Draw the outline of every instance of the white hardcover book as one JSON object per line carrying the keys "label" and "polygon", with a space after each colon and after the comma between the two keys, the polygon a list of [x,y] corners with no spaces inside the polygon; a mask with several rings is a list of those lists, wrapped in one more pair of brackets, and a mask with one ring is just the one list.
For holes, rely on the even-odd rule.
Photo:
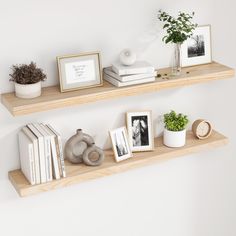
{"label": "white hardcover book", "polygon": [[145,61],[138,61],[133,64],[134,65],[127,66],[123,65],[119,62],[116,62],[112,64],[112,70],[117,74],[121,76],[124,75],[142,74],[149,73],[153,73],[155,72],[155,68],[152,65]]}
{"label": "white hardcover book", "polygon": [[21,165],[21,169],[23,173],[32,186],[36,184],[35,171],[34,155],[33,144],[31,140],[28,137],[23,131],[20,131],[18,135],[19,141],[20,160]]}
{"label": "white hardcover book", "polygon": [[40,171],[41,183],[45,183],[47,181],[46,174],[46,161],[44,147],[44,140],[43,136],[32,124],[28,124],[27,126],[36,137],[37,137],[38,141],[39,159],[40,167]]}
{"label": "white hardcover book", "polygon": [[153,77],[157,76],[155,72],[151,73],[139,74],[123,75],[120,76],[113,71],[112,68],[113,67],[106,67],[108,68],[104,68],[104,73],[111,76],[112,77],[122,82],[126,82],[142,79]]}
{"label": "white hardcover book", "polygon": [[56,136],[46,125],[42,124],[40,124],[40,125],[50,137],[51,141],[51,150],[52,164],[53,174],[54,178],[58,180],[59,179],[60,179],[59,165],[58,161],[58,157],[56,148],[56,144],[55,142]]}
{"label": "white hardcover book", "polygon": [[27,136],[31,141],[33,144],[33,149],[34,153],[33,158],[34,156],[35,170],[35,178],[36,184],[40,184],[41,183],[40,170],[39,152],[38,144],[38,140],[37,138],[31,131],[28,127],[24,126],[22,129],[22,130]]}
{"label": "white hardcover book", "polygon": [[46,162],[46,177],[48,182],[53,180],[52,173],[52,167],[51,150],[51,139],[50,137],[38,123],[34,123],[35,128],[43,135],[44,143],[44,150]]}
{"label": "white hardcover book", "polygon": [[63,151],[61,137],[60,135],[51,125],[47,124],[47,126],[56,136],[56,142],[57,150],[59,157],[60,161],[60,165],[61,169],[62,177],[66,177],[66,173],[64,160]]}
{"label": "white hardcover book", "polygon": [[145,83],[151,82],[155,81],[155,77],[152,77],[138,80],[126,82],[121,82],[110,76],[106,74],[104,74],[104,80],[105,80],[117,87],[123,87],[133,85]]}

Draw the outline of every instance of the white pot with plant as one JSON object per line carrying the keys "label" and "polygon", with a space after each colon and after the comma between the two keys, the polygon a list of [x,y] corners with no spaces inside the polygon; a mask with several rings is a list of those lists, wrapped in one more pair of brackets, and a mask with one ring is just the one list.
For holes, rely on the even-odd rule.
{"label": "white pot with plant", "polygon": [[46,79],[46,75],[44,74],[42,69],[38,68],[37,69],[36,63],[32,62],[28,65],[27,64],[17,65],[13,65],[11,69],[12,69],[12,74],[10,74],[11,79],[9,80],[15,82],[15,92],[16,96],[20,98],[29,99],[37,97],[41,95],[41,81],[43,81]]}
{"label": "white pot with plant", "polygon": [[172,74],[170,75],[174,76],[179,75],[181,72],[181,46],[186,40],[192,36],[194,31],[197,26],[197,24],[192,23],[193,15],[194,17],[194,12],[191,14],[180,12],[179,13],[177,17],[174,17],[165,12],[160,10],[158,15],[158,19],[162,22],[163,22],[163,28],[166,32],[166,34],[162,39],[166,44],[171,43],[174,45],[174,49],[172,61],[171,65],[172,67]]}
{"label": "white pot with plant", "polygon": [[186,127],[189,121],[186,115],[180,114],[182,113],[176,114],[176,112],[175,111],[171,111],[171,112],[164,115],[164,122],[165,126],[163,138],[164,145],[168,146],[169,147],[181,147],[185,145],[186,141]]}

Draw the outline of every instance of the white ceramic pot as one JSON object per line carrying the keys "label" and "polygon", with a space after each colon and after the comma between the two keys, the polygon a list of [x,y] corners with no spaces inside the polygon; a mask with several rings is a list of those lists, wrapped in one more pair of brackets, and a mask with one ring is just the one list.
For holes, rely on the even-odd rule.
{"label": "white ceramic pot", "polygon": [[16,96],[20,98],[29,99],[37,97],[41,95],[41,81],[37,82],[39,83],[31,84],[21,84],[15,83],[15,92]]}
{"label": "white ceramic pot", "polygon": [[185,145],[186,141],[186,130],[180,131],[170,131],[166,129],[164,129],[164,133],[163,138],[164,145],[168,146],[169,147],[181,147]]}

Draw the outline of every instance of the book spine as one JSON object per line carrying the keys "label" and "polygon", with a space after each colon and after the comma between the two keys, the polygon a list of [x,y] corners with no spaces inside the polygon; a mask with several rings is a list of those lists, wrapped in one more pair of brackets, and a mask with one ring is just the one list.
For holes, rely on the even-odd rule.
{"label": "book spine", "polygon": [[121,87],[126,85],[124,84],[123,84],[115,79],[116,78],[111,77],[110,75],[104,74],[104,80],[105,80],[117,87]]}
{"label": "book spine", "polygon": [[61,137],[59,136],[57,136],[58,140],[58,146],[60,161],[62,172],[62,177],[64,177],[65,179],[66,175],[65,164],[63,155],[63,151]]}
{"label": "book spine", "polygon": [[141,74],[150,73],[154,73],[154,69],[153,67],[149,67],[147,68],[143,68],[129,69],[125,69],[118,71],[119,73],[119,75],[123,75],[136,74]]}
{"label": "book spine", "polygon": [[61,138],[59,134],[55,131],[51,125],[47,124],[47,127],[56,135],[57,143],[57,148],[60,161],[60,164],[62,173],[62,177],[66,177],[66,172],[64,159],[63,155],[63,151]]}
{"label": "book spine", "polygon": [[39,156],[38,146],[38,142],[36,141],[33,142],[34,148],[34,156],[35,166],[36,180],[36,184],[40,184],[41,183],[40,172]]}
{"label": "book spine", "polygon": [[53,166],[54,175],[55,179],[60,179],[59,165],[57,157],[57,154],[55,142],[55,137],[52,137],[51,140],[51,152],[52,156]]}
{"label": "book spine", "polygon": [[39,153],[40,165],[40,169],[41,183],[45,183],[47,181],[46,172],[46,161],[44,151],[44,142],[43,138],[39,137],[41,138],[38,138],[39,148]]}
{"label": "book spine", "polygon": [[46,159],[47,175],[47,181],[52,181],[53,177],[52,179],[52,165],[51,154],[50,139],[49,137],[45,137],[45,153]]}
{"label": "book spine", "polygon": [[35,168],[34,155],[33,145],[29,145],[28,149],[29,149],[30,169],[30,173],[31,177],[30,181],[31,185],[35,185],[36,184],[36,180],[35,176],[36,176],[35,172]]}

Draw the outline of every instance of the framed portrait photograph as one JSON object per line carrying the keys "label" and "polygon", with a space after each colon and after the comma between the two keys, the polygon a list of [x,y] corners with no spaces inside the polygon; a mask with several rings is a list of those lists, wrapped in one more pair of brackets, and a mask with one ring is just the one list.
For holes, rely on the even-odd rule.
{"label": "framed portrait photograph", "polygon": [[130,148],[128,140],[126,127],[123,127],[110,131],[110,135],[112,143],[115,159],[117,162],[128,159],[128,158],[132,157],[132,153]]}
{"label": "framed portrait photograph", "polygon": [[207,26],[200,26],[196,28],[193,35],[187,40],[183,43],[181,47],[182,59],[182,67],[192,66],[197,65],[210,63],[212,62],[211,47],[211,29],[210,25],[205,25]]}
{"label": "framed portrait photograph", "polygon": [[87,53],[75,55],[57,57],[58,71],[59,72],[60,88],[61,92],[65,92],[70,91],[77,90],[85,88],[93,87],[102,85],[102,74],[100,54],[98,51],[93,53]]}
{"label": "framed portrait photograph", "polygon": [[127,120],[127,126],[129,143],[131,148],[131,151],[135,152],[142,151],[152,151],[154,148],[154,136],[153,132],[152,115],[151,111],[142,111],[138,112],[127,112],[126,118]]}

